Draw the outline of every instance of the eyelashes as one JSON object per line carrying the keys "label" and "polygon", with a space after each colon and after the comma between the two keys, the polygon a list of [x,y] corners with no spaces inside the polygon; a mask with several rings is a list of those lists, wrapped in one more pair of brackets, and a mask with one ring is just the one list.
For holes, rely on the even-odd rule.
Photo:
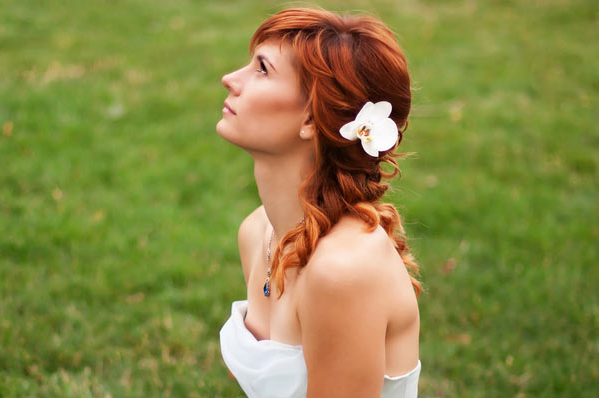
{"label": "eyelashes", "polygon": [[264,62],[262,58],[262,57],[259,56],[258,59],[260,65],[260,69],[256,69],[257,72],[261,73],[266,75],[267,74],[267,70]]}

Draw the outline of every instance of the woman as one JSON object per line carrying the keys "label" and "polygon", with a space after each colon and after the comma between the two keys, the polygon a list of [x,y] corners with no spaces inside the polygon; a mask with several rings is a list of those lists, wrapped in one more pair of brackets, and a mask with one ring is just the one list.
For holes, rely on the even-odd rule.
{"label": "woman", "polygon": [[[409,77],[405,59],[392,33],[382,22],[367,16],[342,16],[322,10],[288,9],[268,18],[257,30],[249,43],[253,56],[249,64],[221,79],[229,92],[217,130],[223,138],[247,151],[253,157],[255,177],[262,203],[240,226],[238,239],[241,261],[247,288],[247,300],[234,302],[232,315],[221,331],[221,350],[226,364],[249,398],[416,397],[420,365],[418,353],[419,316],[416,298],[421,286],[406,270],[418,271],[410,254],[398,214],[393,206],[379,201],[388,187],[380,178],[396,176],[399,170],[392,152],[406,127],[411,98]],[[394,173],[385,173],[380,167],[384,162],[394,167]]]}

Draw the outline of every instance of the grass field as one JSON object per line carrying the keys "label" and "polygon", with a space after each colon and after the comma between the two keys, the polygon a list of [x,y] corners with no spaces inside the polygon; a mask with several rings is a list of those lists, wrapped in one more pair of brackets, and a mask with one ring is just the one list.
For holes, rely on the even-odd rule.
{"label": "grass field", "polygon": [[[243,217],[259,204],[249,156],[220,139],[214,130],[226,94],[219,77],[246,62],[248,40],[263,18],[289,5],[273,1],[0,0],[0,397],[243,397],[238,385],[230,379],[220,357],[218,331],[229,314],[231,301],[245,297],[236,244],[236,231]],[[422,331],[420,397],[554,397],[585,398],[598,396],[598,4],[592,1],[329,0],[318,4],[333,10],[364,10],[381,17],[397,34],[409,60],[415,91],[411,123],[400,150],[417,154],[401,163],[403,175],[387,198],[398,206],[421,269],[425,291],[420,300]]]}

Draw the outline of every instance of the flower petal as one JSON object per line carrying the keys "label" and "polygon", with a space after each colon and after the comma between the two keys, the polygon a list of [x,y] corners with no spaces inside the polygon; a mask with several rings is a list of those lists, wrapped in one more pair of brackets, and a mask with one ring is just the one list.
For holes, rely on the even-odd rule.
{"label": "flower petal", "polygon": [[382,119],[388,118],[391,113],[392,109],[392,104],[386,101],[381,101],[374,104],[371,113],[370,118],[374,123]]}
{"label": "flower petal", "polygon": [[367,102],[359,112],[354,120],[359,121],[366,121],[370,119],[373,110],[375,105],[371,102]]}
{"label": "flower petal", "polygon": [[357,129],[359,128],[360,123],[356,121],[351,121],[340,128],[339,133],[345,138],[352,141],[358,139],[357,133]]}
{"label": "flower petal", "polygon": [[398,132],[396,123],[392,120],[387,118],[376,123],[372,128],[370,133],[371,139],[375,148],[379,151],[383,151],[388,150],[396,144],[398,136]]}
{"label": "flower petal", "polygon": [[377,157],[379,156],[379,152],[375,146],[375,145],[373,140],[361,139],[361,142],[362,146],[366,153],[373,157]]}

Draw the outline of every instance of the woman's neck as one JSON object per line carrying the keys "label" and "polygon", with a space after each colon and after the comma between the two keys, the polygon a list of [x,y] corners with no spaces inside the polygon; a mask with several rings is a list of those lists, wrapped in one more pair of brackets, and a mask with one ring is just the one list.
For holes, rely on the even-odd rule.
{"label": "woman's neck", "polygon": [[284,159],[280,157],[255,157],[254,172],[259,194],[269,220],[274,229],[274,240],[278,241],[289,231],[304,219],[304,213],[299,198],[298,191],[311,166],[310,162],[290,156]]}

